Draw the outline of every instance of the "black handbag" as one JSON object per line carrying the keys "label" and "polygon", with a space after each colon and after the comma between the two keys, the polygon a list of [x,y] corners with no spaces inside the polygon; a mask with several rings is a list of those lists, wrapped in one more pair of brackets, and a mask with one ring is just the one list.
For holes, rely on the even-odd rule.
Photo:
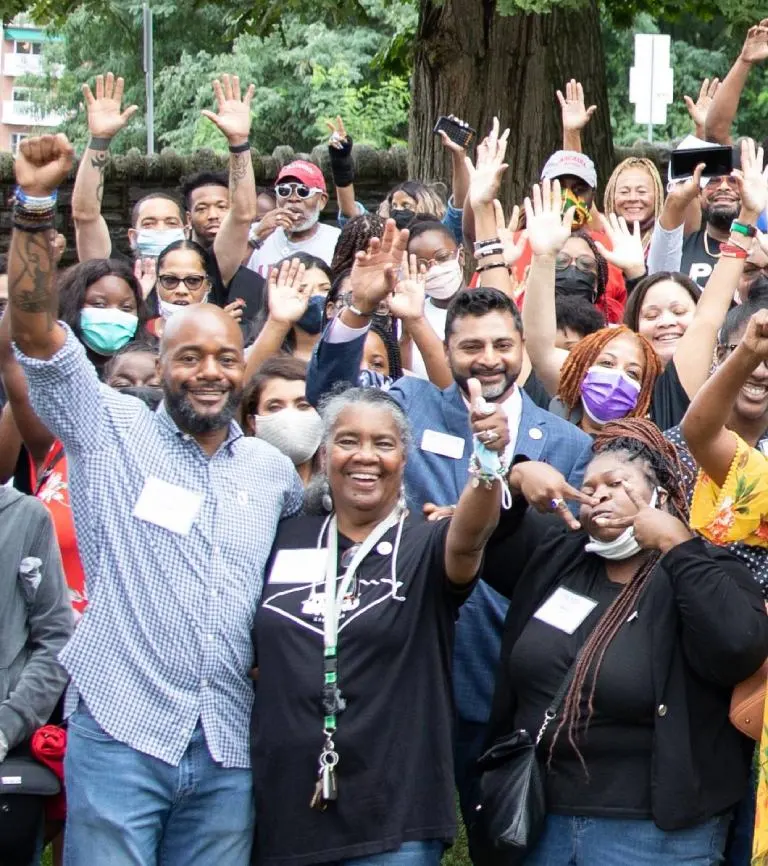
{"label": "black handbag", "polygon": [[578,655],[568,670],[565,678],[546,711],[535,741],[528,731],[520,729],[496,740],[480,758],[477,765],[480,773],[480,802],[476,809],[476,815],[481,825],[485,842],[498,852],[506,852],[505,864],[514,863],[533,847],[541,834],[546,816],[544,776],[536,751],[537,747],[549,725],[557,716],[572,680],[578,659]]}

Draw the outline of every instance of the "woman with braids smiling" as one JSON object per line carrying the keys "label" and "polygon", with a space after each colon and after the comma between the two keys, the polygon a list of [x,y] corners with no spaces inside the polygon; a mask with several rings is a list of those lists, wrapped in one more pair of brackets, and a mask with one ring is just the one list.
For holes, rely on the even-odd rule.
{"label": "woman with braids smiling", "polygon": [[[511,599],[490,728],[492,740],[524,728],[535,737],[558,690],[565,688],[563,701],[537,748],[546,788],[547,812],[543,833],[525,854],[524,866],[669,866],[720,863],[733,807],[743,797],[753,744],[728,723],[731,688],[758,669],[768,653],[768,621],[760,592],[748,569],[729,552],[713,547],[690,532],[681,464],[675,449],[649,420],[628,419],[606,425],[597,434],[581,491],[573,490],[552,466],[532,462],[516,464],[509,477],[516,501],[487,551],[484,578]],[[564,503],[567,498],[582,504],[578,522]],[[495,863],[498,852],[482,862]]]}

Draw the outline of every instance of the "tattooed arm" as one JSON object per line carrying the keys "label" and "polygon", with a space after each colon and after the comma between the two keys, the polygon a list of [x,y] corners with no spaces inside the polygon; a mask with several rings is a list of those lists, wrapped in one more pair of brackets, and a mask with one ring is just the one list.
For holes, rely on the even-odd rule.
{"label": "tattooed arm", "polygon": [[112,245],[107,225],[101,213],[107,155],[111,140],[127,123],[138,107],[131,106],[120,112],[124,83],[122,78],[115,79],[111,72],[105,76],[96,76],[96,97],[86,83],[82,89],[88,112],[88,122],[91,138],[78,168],[71,204],[75,226],[78,257],[81,262],[96,258],[107,258],[111,255]]}
{"label": "tattooed arm", "polygon": [[[41,230],[41,226],[24,220],[23,213],[16,209],[8,261],[9,299],[12,338],[24,354],[34,358],[50,358],[65,342],[66,332],[57,324],[58,298],[55,283],[55,269],[53,247],[53,211],[48,230]],[[16,179],[21,191],[28,196],[43,198],[53,195],[72,167],[74,154],[71,144],[63,134],[24,139],[20,145],[15,164]],[[29,225],[30,230],[19,227]]]}
{"label": "tattooed arm", "polygon": [[[216,236],[213,247],[223,284],[227,286],[237,271],[247,251],[249,229],[256,215],[257,195],[250,148],[230,154],[229,197],[229,209]],[[230,149],[247,146],[251,122],[250,105],[255,88],[251,84],[242,98],[238,76],[222,75],[221,81],[213,81],[213,87],[217,102],[218,113],[203,111],[203,115],[212,121],[226,136]]]}

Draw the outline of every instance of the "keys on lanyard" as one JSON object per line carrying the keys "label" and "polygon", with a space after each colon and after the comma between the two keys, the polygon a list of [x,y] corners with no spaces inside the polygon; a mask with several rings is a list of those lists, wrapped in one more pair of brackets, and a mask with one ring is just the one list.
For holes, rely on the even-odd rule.
{"label": "keys on lanyard", "polygon": [[328,804],[336,800],[338,796],[338,791],[336,773],[336,766],[339,760],[338,754],[335,750],[333,739],[327,738],[324,748],[319,758],[318,777],[310,804],[311,808],[323,811],[327,808]]}

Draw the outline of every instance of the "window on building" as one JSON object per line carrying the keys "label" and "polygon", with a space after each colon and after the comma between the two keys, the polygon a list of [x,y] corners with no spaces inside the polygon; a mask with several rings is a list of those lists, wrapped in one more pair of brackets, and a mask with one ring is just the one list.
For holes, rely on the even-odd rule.
{"label": "window on building", "polygon": [[29,135],[25,133],[11,133],[11,148],[13,155],[17,154],[19,145],[21,141],[29,137]]}
{"label": "window on building", "polygon": [[31,100],[31,90],[27,88],[14,87],[12,91],[12,102],[27,102]]}
{"label": "window on building", "polygon": [[42,43],[40,42],[14,41],[14,53],[19,54],[40,55],[42,51]]}

